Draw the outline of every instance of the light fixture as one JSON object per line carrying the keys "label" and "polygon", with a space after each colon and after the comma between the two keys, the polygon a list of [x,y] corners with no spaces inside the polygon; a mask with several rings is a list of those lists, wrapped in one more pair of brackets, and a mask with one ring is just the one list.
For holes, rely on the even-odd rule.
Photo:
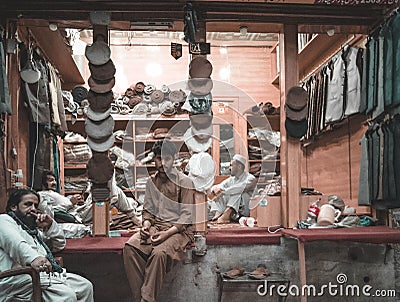
{"label": "light fixture", "polygon": [[245,36],[248,32],[248,27],[244,25],[240,26],[240,34],[241,36]]}
{"label": "light fixture", "polygon": [[49,24],[49,28],[51,31],[55,31],[59,28],[58,27],[57,23],[52,22],[50,23]]}
{"label": "light fixture", "polygon": [[333,26],[334,27],[329,27],[326,32],[329,37],[330,35],[330,37],[334,35],[335,33],[335,27]]}

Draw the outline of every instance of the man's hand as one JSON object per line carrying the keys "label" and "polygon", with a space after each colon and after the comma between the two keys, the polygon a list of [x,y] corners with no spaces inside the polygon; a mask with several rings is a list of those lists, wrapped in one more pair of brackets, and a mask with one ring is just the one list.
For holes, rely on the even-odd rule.
{"label": "man's hand", "polygon": [[46,257],[40,256],[39,256],[32,261],[31,266],[35,271],[40,272],[45,272],[49,273],[52,272],[52,266],[48,259]]}
{"label": "man's hand", "polygon": [[219,195],[223,192],[223,188],[217,187],[218,188],[214,188],[212,192],[214,195]]}
{"label": "man's hand", "polygon": [[146,220],[142,222],[142,228],[140,229],[140,233],[141,239],[145,240],[149,238],[150,236],[150,229],[151,225],[150,221]]}
{"label": "man's hand", "polygon": [[32,212],[30,213],[34,216],[36,216],[36,221],[37,227],[43,230],[46,230],[50,228],[53,222],[53,219],[47,214],[36,212]]}
{"label": "man's hand", "polygon": [[83,201],[82,195],[78,194],[74,194],[71,198],[70,200],[73,205],[83,205],[84,203],[84,199]]}
{"label": "man's hand", "polygon": [[160,244],[166,240],[173,235],[179,232],[176,226],[172,226],[172,227],[165,231],[158,231],[151,235],[151,238],[150,238],[153,245],[157,245]]}
{"label": "man's hand", "polygon": [[170,237],[168,231],[156,231],[151,237],[151,241],[153,245],[157,245],[163,242]]}

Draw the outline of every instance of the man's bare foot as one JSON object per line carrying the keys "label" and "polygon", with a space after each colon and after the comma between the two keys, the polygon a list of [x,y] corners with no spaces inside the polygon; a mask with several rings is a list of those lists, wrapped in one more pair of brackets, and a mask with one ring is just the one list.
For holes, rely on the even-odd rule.
{"label": "man's bare foot", "polygon": [[212,219],[210,220],[212,221],[216,221],[222,214],[223,213],[219,213],[221,212],[216,211]]}
{"label": "man's bare foot", "polygon": [[230,223],[230,217],[231,213],[233,210],[234,209],[230,208],[230,207],[226,209],[222,215],[218,218],[217,223],[223,224]]}

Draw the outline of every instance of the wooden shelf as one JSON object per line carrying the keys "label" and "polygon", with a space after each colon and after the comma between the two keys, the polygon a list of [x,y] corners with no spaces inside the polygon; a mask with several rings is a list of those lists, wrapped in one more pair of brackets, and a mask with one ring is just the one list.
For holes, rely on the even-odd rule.
{"label": "wooden shelf", "polygon": [[64,169],[85,169],[87,168],[86,164],[79,164],[75,165],[64,165]]}
{"label": "wooden shelf", "polygon": [[328,36],[327,34],[318,34],[306,44],[304,48],[299,52],[298,59],[299,75],[299,79],[302,79],[319,67],[321,64],[331,57],[340,50],[341,46],[345,44],[349,39],[349,35],[345,34],[336,34],[332,36]]}
{"label": "wooden shelf", "polygon": [[271,159],[269,160],[248,160],[249,163],[253,163],[266,162],[280,162],[280,159]]}
{"label": "wooden shelf", "polygon": [[64,141],[63,144],[66,145],[70,144],[72,145],[87,144],[87,141],[82,141],[72,142],[68,142]]}

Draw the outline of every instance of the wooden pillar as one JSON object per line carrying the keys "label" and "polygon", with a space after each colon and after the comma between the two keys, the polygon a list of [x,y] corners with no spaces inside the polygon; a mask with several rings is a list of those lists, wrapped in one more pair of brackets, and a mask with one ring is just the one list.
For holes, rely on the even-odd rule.
{"label": "wooden pillar", "polygon": [[[294,227],[300,216],[301,170],[301,152],[299,139],[295,139],[287,136],[285,126],[285,110],[280,110],[281,154],[281,179],[282,222],[285,227]],[[283,109],[285,104],[285,98],[288,90],[293,86],[297,86],[299,82],[298,67],[297,25],[290,25],[284,24],[283,31],[279,37],[281,73],[280,87],[281,95],[281,108]]]}

